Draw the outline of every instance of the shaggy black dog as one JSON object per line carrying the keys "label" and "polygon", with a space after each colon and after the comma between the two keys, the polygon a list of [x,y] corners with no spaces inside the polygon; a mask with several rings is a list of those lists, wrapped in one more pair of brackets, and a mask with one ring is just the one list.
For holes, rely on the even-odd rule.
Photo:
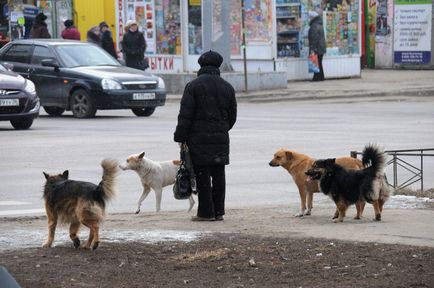
{"label": "shaggy black dog", "polygon": [[334,158],[326,159],[316,160],[311,168],[305,173],[313,180],[320,180],[320,190],[325,194],[332,198],[336,205],[339,213],[335,222],[342,222],[348,207],[353,204],[358,204],[366,202],[373,204],[375,215],[375,220],[380,221],[384,203],[390,195],[390,191],[386,182],[383,171],[386,159],[384,153],[379,148],[374,145],[367,145],[362,154],[362,161],[365,168],[360,170],[348,170],[336,164]]}

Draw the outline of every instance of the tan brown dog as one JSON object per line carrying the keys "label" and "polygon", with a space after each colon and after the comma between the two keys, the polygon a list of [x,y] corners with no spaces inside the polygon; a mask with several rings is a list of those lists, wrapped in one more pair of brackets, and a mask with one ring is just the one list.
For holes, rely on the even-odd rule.
{"label": "tan brown dog", "polygon": [[[275,167],[281,166],[289,172],[298,188],[301,202],[301,208],[299,213],[294,216],[300,217],[307,215],[311,215],[311,211],[313,206],[313,193],[319,192],[319,181],[308,181],[308,177],[306,176],[305,172],[312,167],[315,159],[307,155],[299,153],[295,151],[282,148],[277,150],[273,158],[269,163],[270,166]],[[337,164],[347,169],[363,169],[362,161],[356,158],[348,157],[336,158],[336,164]],[[365,204],[363,201],[356,203],[357,214],[355,218],[360,219]]]}

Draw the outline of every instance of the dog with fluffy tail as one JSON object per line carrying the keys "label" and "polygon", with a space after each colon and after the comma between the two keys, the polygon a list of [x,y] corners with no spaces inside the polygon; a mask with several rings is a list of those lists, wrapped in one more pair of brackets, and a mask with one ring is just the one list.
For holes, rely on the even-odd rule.
{"label": "dog with fluffy tail", "polygon": [[83,181],[69,180],[69,171],[65,170],[62,174],[52,175],[43,172],[46,179],[43,195],[48,222],[48,239],[42,247],[51,247],[53,243],[57,221],[70,224],[69,231],[71,239],[75,248],[80,247],[80,240],[78,236],[78,232],[81,225],[87,226],[90,230],[88,239],[82,248],[91,249],[97,249],[100,240],[99,233],[100,224],[104,217],[107,201],[111,199],[115,193],[115,183],[118,170],[118,164],[116,160],[110,159],[104,159],[101,163],[103,170],[102,179],[98,185],[88,182]]}
{"label": "dog with fluffy tail", "polygon": [[345,216],[346,211],[349,206],[360,201],[365,201],[373,205],[375,214],[375,220],[380,221],[384,203],[389,197],[391,193],[384,175],[384,167],[386,160],[384,152],[375,145],[367,145],[362,154],[362,162],[365,168],[360,170],[348,170],[336,164],[334,158],[317,160],[313,163],[312,168],[305,173],[313,180],[320,180],[320,189],[324,194],[329,196],[336,204],[338,212],[338,216],[335,222],[342,222]]}

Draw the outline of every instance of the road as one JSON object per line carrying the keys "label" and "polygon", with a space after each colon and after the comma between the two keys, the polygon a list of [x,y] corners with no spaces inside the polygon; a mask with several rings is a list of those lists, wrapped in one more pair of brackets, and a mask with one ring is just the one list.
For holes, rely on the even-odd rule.
{"label": "road", "polygon": [[[240,102],[238,120],[231,134],[231,163],[227,168],[227,208],[238,208],[299,203],[298,194],[295,186],[285,170],[267,166],[274,151],[283,146],[318,158],[325,157],[347,155],[353,150],[361,151],[367,143],[376,143],[388,150],[422,148],[434,148],[434,103],[430,100],[420,100],[416,101],[347,103],[290,102],[252,104]],[[178,145],[172,141],[179,106],[174,102],[160,108],[149,118],[138,118],[128,110],[98,111],[96,119],[73,119],[70,112],[59,118],[48,117],[43,111],[29,131],[14,131],[8,122],[0,122],[0,216],[44,214],[42,196],[42,188],[45,180],[42,171],[49,173],[60,173],[68,168],[71,179],[90,181],[96,183],[100,182],[101,170],[99,164],[103,158],[110,157],[123,161],[130,154],[145,151],[147,157],[156,160],[178,159]],[[118,195],[109,205],[108,212],[133,212],[141,191],[139,177],[131,171],[121,171],[118,178]],[[188,201],[175,200],[172,195],[171,188],[167,187],[163,193],[162,210],[183,210],[188,208]],[[434,159],[429,159],[424,163],[426,188],[434,187],[433,173],[434,169]],[[142,211],[151,212],[155,210],[155,198],[152,192],[142,205]]]}

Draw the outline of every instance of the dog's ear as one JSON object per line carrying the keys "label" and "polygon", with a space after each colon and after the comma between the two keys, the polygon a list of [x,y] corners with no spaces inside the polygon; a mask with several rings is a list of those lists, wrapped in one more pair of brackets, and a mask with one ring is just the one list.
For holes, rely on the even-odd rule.
{"label": "dog's ear", "polygon": [[138,157],[139,159],[143,159],[143,158],[145,154],[145,152],[141,152],[143,153],[140,153]]}
{"label": "dog's ear", "polygon": [[335,162],[336,158],[330,158],[326,160],[326,164],[328,165],[332,165],[336,163]]}
{"label": "dog's ear", "polygon": [[64,179],[68,179],[69,173],[69,171],[67,170],[65,170],[62,175],[62,176]]}
{"label": "dog's ear", "polygon": [[49,176],[50,175],[44,172],[43,173],[44,177],[45,175],[46,180],[48,180]]}
{"label": "dog's ear", "polygon": [[290,151],[286,151],[285,154],[287,160],[291,160],[293,157],[293,153]]}

